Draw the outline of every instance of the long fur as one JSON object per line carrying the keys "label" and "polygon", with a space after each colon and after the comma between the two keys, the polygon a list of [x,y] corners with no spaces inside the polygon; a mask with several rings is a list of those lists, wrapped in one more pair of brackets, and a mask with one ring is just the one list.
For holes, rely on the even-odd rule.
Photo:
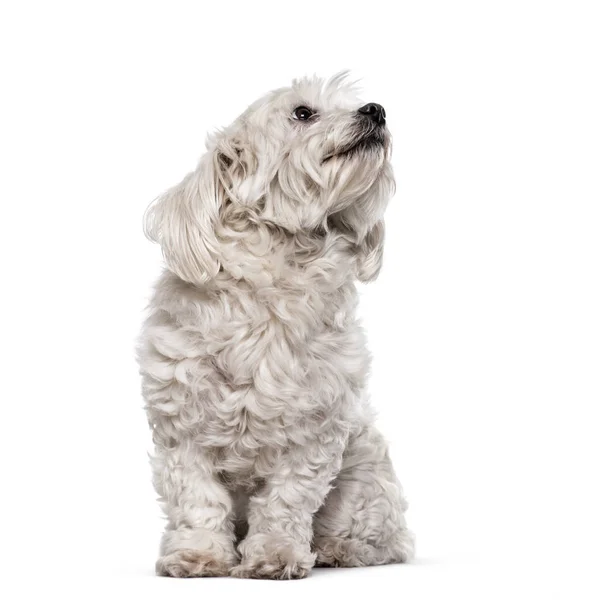
{"label": "long fur", "polygon": [[[395,186],[388,158],[390,134],[356,112],[362,104],[341,74],[329,80],[302,79],[257,101],[228,128],[209,139],[207,152],[194,172],[155,201],[146,214],[146,234],[161,245],[167,266],[155,288],[139,349],[144,398],[155,447],[152,462],[155,485],[168,521],[157,566],[159,574],[180,577],[222,575],[283,579],[304,577],[315,563],[330,566],[356,566],[405,561],[413,554],[413,539],[404,522],[405,501],[387,454],[387,445],[375,429],[365,392],[369,361],[363,330],[355,316],[357,297],[355,280],[375,280],[381,267],[384,237],[383,213]],[[318,113],[306,123],[292,118],[294,107],[309,106]]]}

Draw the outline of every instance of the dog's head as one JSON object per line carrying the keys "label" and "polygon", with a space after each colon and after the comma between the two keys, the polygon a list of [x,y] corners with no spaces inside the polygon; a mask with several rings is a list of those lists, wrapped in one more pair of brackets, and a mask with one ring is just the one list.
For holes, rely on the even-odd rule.
{"label": "dog's head", "polygon": [[252,259],[273,252],[272,238],[297,237],[301,241],[306,236],[345,239],[355,274],[363,282],[377,277],[381,264],[384,232],[383,215],[387,202],[394,190],[394,178],[388,161],[390,137],[385,125],[385,111],[379,104],[363,104],[341,74],[327,81],[314,78],[295,81],[292,86],[271,92],[252,105],[230,126],[209,139],[207,152],[195,170],[180,183],[157,199],[147,211],[145,223],[147,236],[160,243],[169,268],[186,281],[199,285],[216,277],[221,270],[235,277],[247,277]]}

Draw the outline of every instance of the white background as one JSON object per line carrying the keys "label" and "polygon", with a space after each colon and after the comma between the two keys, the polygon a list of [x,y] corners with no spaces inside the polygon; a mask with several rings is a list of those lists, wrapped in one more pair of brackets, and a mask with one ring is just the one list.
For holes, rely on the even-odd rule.
{"label": "white background", "polygon": [[[584,2],[307,2],[103,2],[12,2],[0,8],[1,112],[0,142],[2,281],[1,561],[3,597],[122,598],[282,597],[503,598],[588,598],[589,521],[590,277],[590,160],[589,19]],[[411,507],[408,519],[417,536],[418,554],[412,565],[318,572],[301,582],[162,579],[152,575],[162,523],[151,485],[147,457],[150,439],[140,397],[134,345],[149,289],[161,266],[159,250],[143,238],[141,220],[147,203],[196,165],[207,130],[230,123],[256,97],[303,74],[331,75],[345,67],[364,80],[365,99],[385,105],[393,138],[398,192],[389,209],[385,267],[379,280],[364,289],[361,307],[375,358],[371,390]]]}

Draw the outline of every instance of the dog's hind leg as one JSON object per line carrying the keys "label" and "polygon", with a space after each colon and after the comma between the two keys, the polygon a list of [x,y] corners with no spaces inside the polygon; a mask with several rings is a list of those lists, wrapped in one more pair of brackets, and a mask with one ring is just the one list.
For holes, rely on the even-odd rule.
{"label": "dog's hind leg", "polygon": [[406,527],[404,513],[407,507],[402,490],[393,470],[385,441],[372,425],[350,440],[341,470],[324,504],[315,516],[313,549],[317,554],[316,566],[347,567],[368,566],[408,561],[413,556],[414,544],[413,536]]}

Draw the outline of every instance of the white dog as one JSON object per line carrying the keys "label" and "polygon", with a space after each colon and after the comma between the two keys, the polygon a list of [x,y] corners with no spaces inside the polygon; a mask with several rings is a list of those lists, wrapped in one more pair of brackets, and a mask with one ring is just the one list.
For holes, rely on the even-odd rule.
{"label": "white dog", "polygon": [[407,561],[413,554],[413,538],[404,521],[406,504],[389,459],[386,442],[374,428],[372,412],[364,396],[370,360],[362,328],[355,316],[357,301],[355,282],[375,280],[381,267],[384,233],[383,213],[395,187],[388,158],[390,141],[382,106],[361,103],[342,74],[329,80],[303,79],[269,94],[249,107],[230,127],[209,139],[208,149],[195,171],[155,201],[146,214],[146,234],[160,244],[168,266],[156,285],[139,350],[144,396],[156,450],[152,459],[155,484],[168,520],[157,565],[158,574],[178,577],[231,575],[241,577],[288,579],[305,577],[314,565],[353,567]]}

